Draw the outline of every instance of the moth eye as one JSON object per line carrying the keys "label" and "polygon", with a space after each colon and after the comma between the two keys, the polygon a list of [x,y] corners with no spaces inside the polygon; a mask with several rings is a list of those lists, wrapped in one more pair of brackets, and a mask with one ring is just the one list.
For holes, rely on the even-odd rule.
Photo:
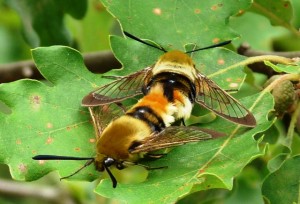
{"label": "moth eye", "polygon": [[117,169],[120,170],[124,169],[126,167],[122,164],[124,163],[117,163],[116,166]]}

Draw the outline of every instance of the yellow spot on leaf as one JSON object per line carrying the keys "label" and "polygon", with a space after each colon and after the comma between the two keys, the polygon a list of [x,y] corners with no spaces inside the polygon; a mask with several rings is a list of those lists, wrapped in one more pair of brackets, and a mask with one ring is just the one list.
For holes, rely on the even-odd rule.
{"label": "yellow spot on leaf", "polygon": [[89,139],[90,144],[91,143],[95,143],[96,139],[94,138],[90,138],[92,139]]}
{"label": "yellow spot on leaf", "polygon": [[23,173],[25,173],[27,170],[27,166],[25,164],[21,163],[20,165],[19,163],[18,169]]}
{"label": "yellow spot on leaf", "polygon": [[211,10],[215,11],[223,6],[223,4],[221,3],[220,3],[213,5],[211,8]]}
{"label": "yellow spot on leaf", "polygon": [[48,128],[53,128],[53,124],[49,122],[46,124],[47,129]]}
{"label": "yellow spot on leaf", "polygon": [[46,141],[46,144],[51,144],[53,142],[53,138],[49,137],[48,138]]}
{"label": "yellow spot on leaf", "polygon": [[219,38],[215,38],[212,40],[213,44],[216,44],[220,42],[220,39]]}
{"label": "yellow spot on leaf", "polygon": [[216,62],[220,65],[226,64],[225,63],[224,59],[218,59],[218,62]]}
{"label": "yellow spot on leaf", "polygon": [[154,8],[153,11],[154,14],[157,15],[161,15],[162,12],[160,8]]}
{"label": "yellow spot on leaf", "polygon": [[228,85],[232,88],[236,88],[240,85],[237,83],[231,83]]}
{"label": "yellow spot on leaf", "polygon": [[37,162],[41,165],[45,164],[46,161],[44,160],[40,160]]}
{"label": "yellow spot on leaf", "polygon": [[196,14],[200,14],[201,12],[201,10],[197,8],[197,9],[194,10],[195,15]]}

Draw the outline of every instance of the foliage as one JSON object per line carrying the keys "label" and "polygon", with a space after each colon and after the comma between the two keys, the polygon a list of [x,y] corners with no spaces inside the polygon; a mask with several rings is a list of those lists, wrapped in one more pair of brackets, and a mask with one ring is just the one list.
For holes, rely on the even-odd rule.
{"label": "foliage", "polygon": [[[211,192],[221,192],[220,188],[226,189],[227,198],[214,196],[210,202],[221,200],[228,203],[237,203],[246,198],[241,195],[251,192],[253,196],[253,202],[263,202],[262,195],[272,202],[282,199],[296,202],[299,197],[299,182],[292,183],[299,178],[298,162],[299,136],[293,130],[295,119],[300,109],[298,104],[287,134],[280,119],[276,119],[272,112],[274,105],[271,93],[272,85],[261,91],[257,88],[263,84],[249,78],[259,79],[258,75],[244,69],[244,65],[250,64],[247,59],[226,48],[215,48],[194,53],[193,58],[197,68],[204,74],[216,82],[224,89],[241,88],[235,97],[244,96],[239,99],[254,115],[258,125],[252,129],[239,126],[219,118],[214,119],[204,124],[199,124],[197,114],[187,123],[226,133],[227,137],[199,143],[189,144],[174,148],[163,158],[153,161],[144,161],[144,164],[151,166],[167,166],[169,168],[151,171],[145,181],[137,183],[121,183],[115,190],[111,186],[111,181],[107,178],[100,181],[95,190],[96,194],[130,203],[174,203],[185,196],[190,195],[178,202],[187,202],[194,197],[206,196]],[[69,175],[82,166],[85,162],[73,161],[32,161],[32,156],[39,154],[68,155],[89,157],[95,155],[95,137],[88,110],[80,105],[82,98],[93,89],[111,81],[102,75],[90,73],[85,67],[81,54],[72,48],[63,46],[40,47],[32,50],[32,57],[46,81],[28,80],[27,79],[0,85],[0,99],[6,108],[6,112],[0,112],[0,162],[9,166],[12,177],[17,180],[33,181],[40,178],[52,171],[57,170],[60,176]],[[294,5],[287,1],[279,1],[265,5],[263,1],[255,1],[245,0],[237,2],[232,0],[214,1],[173,1],[130,1],[102,0],[103,5],[120,22],[122,29],[154,44],[158,44],[168,50],[178,49],[182,51],[208,46],[221,41],[238,39],[242,27],[240,21],[246,16],[248,21],[265,16],[275,25],[283,26],[296,36],[290,13]],[[113,70],[103,75],[107,76],[130,74],[153,64],[163,52],[128,38],[111,36],[110,41],[112,50],[124,67],[119,70]],[[51,23],[48,28],[52,31],[59,30],[58,41],[44,34],[45,30],[39,23],[39,28],[42,32],[30,38],[34,47],[41,41],[42,45],[61,44],[73,45],[65,28],[57,28]],[[71,8],[66,0],[64,8],[68,9],[62,12],[54,3],[47,13],[52,16],[59,12],[56,16],[62,24],[62,16],[69,12],[77,18],[83,18],[85,5]],[[299,81],[299,66],[265,63],[274,69],[289,73],[285,76],[287,80]],[[96,171],[92,165],[69,179],[91,181],[99,177],[106,177],[101,173]],[[268,50],[270,46],[261,44],[262,40],[255,33],[255,29],[251,29],[253,44]],[[28,0],[27,8],[32,11],[38,4],[31,5]],[[23,5],[14,1],[10,1],[17,9]],[[256,188],[250,188],[254,176]],[[248,13],[238,16],[248,10],[259,14]],[[265,31],[263,39],[271,37]],[[275,193],[278,189],[285,197]],[[33,22],[40,17],[32,16]],[[272,10],[279,11],[269,15]],[[233,31],[229,25],[238,29]],[[287,180],[284,175],[289,175]]]}

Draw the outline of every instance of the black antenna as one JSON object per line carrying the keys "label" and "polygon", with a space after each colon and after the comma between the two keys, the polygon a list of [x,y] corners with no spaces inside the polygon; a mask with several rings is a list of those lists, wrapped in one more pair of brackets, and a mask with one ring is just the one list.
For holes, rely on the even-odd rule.
{"label": "black antenna", "polygon": [[156,46],[145,41],[144,41],[141,39],[135,36],[134,36],[131,34],[125,31],[124,30],[124,34],[128,37],[132,39],[147,45],[154,48],[158,49],[164,52],[167,52],[164,48],[160,46]]}
{"label": "black antenna", "polygon": [[71,177],[80,172],[80,171],[88,166],[94,162],[95,158],[93,157],[78,157],[66,156],[48,155],[37,155],[33,157],[32,158],[32,159],[37,160],[90,160],[86,162],[84,166],[83,166],[73,173],[67,176],[59,178],[61,179],[59,180],[65,179]]}
{"label": "black antenna", "polygon": [[216,44],[206,47],[193,50],[185,52],[187,53],[185,54],[192,53],[198,51],[212,48],[219,47],[226,45],[232,42],[231,41],[231,40],[227,41],[226,41]]}
{"label": "black antenna", "polygon": [[94,160],[94,157],[79,157],[65,156],[49,155],[37,155],[33,157],[32,158],[32,159],[37,160]]}

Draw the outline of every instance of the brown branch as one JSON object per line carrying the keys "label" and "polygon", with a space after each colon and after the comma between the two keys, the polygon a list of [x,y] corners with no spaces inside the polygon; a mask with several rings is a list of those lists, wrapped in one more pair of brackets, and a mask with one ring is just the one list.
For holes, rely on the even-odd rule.
{"label": "brown branch", "polygon": [[[0,83],[5,83],[25,78],[38,79],[43,79],[43,76],[39,72],[32,60],[25,60],[27,61],[22,61],[14,63],[4,64],[0,65]],[[83,55],[85,66],[92,72],[99,73],[103,73],[113,68],[120,68],[121,65],[110,51],[103,51],[99,52],[88,53]]]}
{"label": "brown branch", "polygon": [[[251,48],[248,43],[244,43],[238,48],[237,52],[242,55],[249,57],[259,56],[266,55],[271,55],[284,57],[289,58],[295,58],[300,57],[300,52],[272,52],[255,50],[251,49]],[[279,74],[276,72],[271,68],[267,66],[262,62],[257,62],[247,66],[250,68],[255,72],[266,74],[269,77],[273,76],[275,74]]]}
{"label": "brown branch", "polygon": [[64,203],[71,204],[75,203],[70,196],[66,191],[56,187],[46,187],[38,185],[35,185],[28,183],[19,182],[1,179],[0,180],[0,194],[4,195],[12,195],[20,197],[31,197],[56,203]]}
{"label": "brown branch", "polygon": [[300,57],[300,51],[290,52],[273,52],[263,51],[255,50],[251,49],[251,48],[247,43],[243,43],[238,49],[238,53],[241,54],[245,56],[251,57],[255,56],[268,55],[273,55],[285,57],[289,58],[293,58]]}

